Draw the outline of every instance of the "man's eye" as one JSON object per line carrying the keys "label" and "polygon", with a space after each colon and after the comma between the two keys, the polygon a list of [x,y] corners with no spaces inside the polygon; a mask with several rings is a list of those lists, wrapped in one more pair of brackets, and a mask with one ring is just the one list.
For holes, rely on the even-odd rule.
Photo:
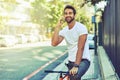
{"label": "man's eye", "polygon": [[67,13],[63,13],[66,15],[67,15]]}
{"label": "man's eye", "polygon": [[72,12],[69,12],[69,14],[72,14]]}
{"label": "man's eye", "polygon": [[68,12],[70,13],[64,13],[65,15],[74,13],[72,12]]}

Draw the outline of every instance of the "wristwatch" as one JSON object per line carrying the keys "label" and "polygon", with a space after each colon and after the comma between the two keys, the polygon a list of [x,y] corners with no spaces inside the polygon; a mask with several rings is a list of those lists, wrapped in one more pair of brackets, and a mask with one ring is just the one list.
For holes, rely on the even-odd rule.
{"label": "wristwatch", "polygon": [[77,64],[73,64],[75,65],[73,66],[78,68],[80,66]]}

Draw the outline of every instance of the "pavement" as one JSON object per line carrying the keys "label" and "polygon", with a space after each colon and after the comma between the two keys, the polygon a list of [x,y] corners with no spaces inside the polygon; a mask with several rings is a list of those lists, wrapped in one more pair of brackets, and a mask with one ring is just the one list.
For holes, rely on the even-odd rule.
{"label": "pavement", "polygon": [[102,80],[120,80],[120,79],[115,71],[115,70],[110,59],[109,58],[106,52],[102,46],[99,46],[97,50],[98,54],[98,58],[100,67],[101,75]]}
{"label": "pavement", "polygon": [[[0,50],[7,49],[12,49],[10,48],[14,49],[12,48],[18,48],[31,47],[44,46],[51,46],[51,41],[50,43],[51,39],[46,39],[46,40],[38,42],[32,43],[27,43],[21,44],[17,44],[13,46],[7,47],[0,47]],[[65,45],[66,45],[65,41],[64,41],[58,46]]]}
{"label": "pavement", "polygon": [[43,46],[51,46],[50,41],[51,40],[45,40],[47,41],[43,41],[34,43],[27,43],[21,44],[17,44],[13,46],[7,47],[0,47],[0,49],[9,49],[13,48],[11,49],[15,48],[19,48],[30,47]]}

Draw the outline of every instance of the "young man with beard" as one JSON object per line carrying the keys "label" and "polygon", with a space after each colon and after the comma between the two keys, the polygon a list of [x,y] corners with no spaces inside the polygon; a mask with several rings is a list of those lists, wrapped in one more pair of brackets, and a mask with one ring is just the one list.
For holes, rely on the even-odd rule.
{"label": "young man with beard", "polygon": [[68,47],[67,46],[68,50],[68,62],[67,66],[69,70],[70,76],[70,80],[81,80],[81,78],[85,73],[88,69],[90,65],[90,60],[89,47],[87,39],[87,35],[88,33],[87,29],[84,25],[80,23],[75,20],[76,12],[75,8],[73,6],[69,5],[67,5],[64,9],[64,16],[66,23],[67,21],[67,26],[65,27],[61,30],[60,30],[63,23],[64,22],[58,21],[58,22],[54,31],[54,33],[52,37],[52,46],[56,46],[62,42],[64,38],[66,42]]}

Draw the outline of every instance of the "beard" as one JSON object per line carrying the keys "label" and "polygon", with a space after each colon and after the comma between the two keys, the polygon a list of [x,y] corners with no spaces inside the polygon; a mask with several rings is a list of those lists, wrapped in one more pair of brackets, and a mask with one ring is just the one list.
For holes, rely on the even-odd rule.
{"label": "beard", "polygon": [[74,16],[72,19],[72,17],[68,17],[71,19],[67,19],[67,18],[66,16],[65,20],[68,24],[72,22],[74,20]]}

